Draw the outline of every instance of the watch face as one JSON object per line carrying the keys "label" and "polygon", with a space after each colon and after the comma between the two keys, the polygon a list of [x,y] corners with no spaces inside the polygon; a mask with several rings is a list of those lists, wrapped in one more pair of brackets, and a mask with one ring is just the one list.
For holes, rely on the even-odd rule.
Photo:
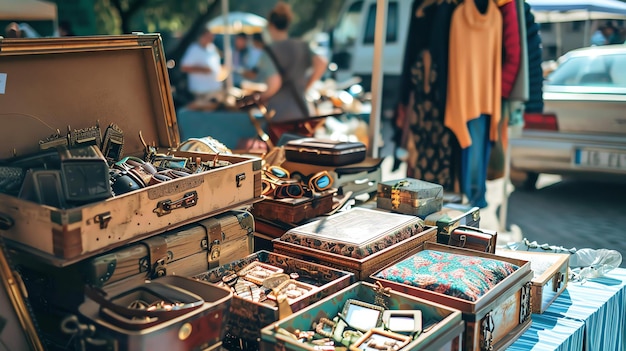
{"label": "watch face", "polygon": [[63,172],[64,182],[67,200],[72,201],[84,201],[95,200],[105,198],[111,196],[108,167],[104,163],[99,163],[78,162],[74,164],[63,164]]}

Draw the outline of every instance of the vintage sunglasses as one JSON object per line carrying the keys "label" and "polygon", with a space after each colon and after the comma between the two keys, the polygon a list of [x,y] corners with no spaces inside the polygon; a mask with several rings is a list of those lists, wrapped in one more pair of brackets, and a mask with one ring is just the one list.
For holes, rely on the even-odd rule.
{"label": "vintage sunglasses", "polygon": [[262,195],[267,196],[272,196],[276,199],[287,198],[299,198],[304,196],[305,191],[301,184],[297,181],[279,180],[278,181],[266,178],[262,179]]}
{"label": "vintage sunglasses", "polygon": [[279,166],[270,166],[265,169],[265,174],[270,177],[275,177],[281,179],[287,179],[291,178],[291,175],[289,171]]}
{"label": "vintage sunglasses", "polygon": [[326,190],[332,187],[333,183],[333,179],[328,171],[324,170],[314,174],[306,176],[298,172],[293,172],[293,179],[299,179],[303,184],[307,184],[307,188],[312,191],[319,192]]}

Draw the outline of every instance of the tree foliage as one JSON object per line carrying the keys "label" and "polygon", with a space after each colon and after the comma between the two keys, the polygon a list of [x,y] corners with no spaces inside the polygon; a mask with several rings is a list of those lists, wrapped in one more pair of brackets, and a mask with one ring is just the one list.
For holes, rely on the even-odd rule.
{"label": "tree foliage", "polygon": [[[221,10],[221,0],[185,0],[181,1],[171,0],[95,0],[95,8],[97,19],[97,26],[99,34],[116,34],[129,33],[134,31],[183,33],[189,30],[198,19],[210,19],[218,15]],[[333,24],[344,0],[291,0],[295,15],[294,22],[291,29],[291,35],[300,36],[314,29],[326,29]],[[236,11],[251,12],[265,17],[277,1],[243,0],[230,0],[229,11]]]}

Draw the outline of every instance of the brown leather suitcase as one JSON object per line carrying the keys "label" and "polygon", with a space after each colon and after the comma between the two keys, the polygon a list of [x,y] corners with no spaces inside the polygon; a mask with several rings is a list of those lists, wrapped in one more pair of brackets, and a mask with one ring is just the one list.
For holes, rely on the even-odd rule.
{"label": "brown leather suitcase", "polygon": [[448,243],[448,245],[467,249],[480,251],[482,252],[495,253],[497,242],[497,232],[492,230],[471,227],[469,226],[459,226],[450,233],[450,237]]}
{"label": "brown leather suitcase", "polygon": [[304,138],[288,141],[284,148],[287,161],[326,166],[342,166],[361,162],[365,159],[366,153],[366,148],[364,144],[360,142],[344,142],[332,140],[312,138]]}
{"label": "brown leather suitcase", "polygon": [[99,286],[106,285],[134,276],[138,281],[169,275],[192,276],[225,263],[245,257],[253,252],[254,218],[248,211],[241,211],[232,211],[179,228],[138,242],[104,255],[98,256],[85,262],[85,269],[87,280],[90,284]]}
{"label": "brown leather suitcase", "polygon": [[[0,66],[8,78],[6,86],[0,97],[0,114],[6,115],[3,120],[7,128],[0,129],[0,159],[7,161],[39,151],[39,141],[58,134],[57,142],[64,142],[69,128],[68,136],[82,135],[81,130],[94,126],[116,125],[123,133],[122,156],[142,156],[148,145],[158,147],[158,152],[166,154],[179,145],[180,139],[161,39],[158,34],[135,34],[131,35],[57,38],[0,39]],[[172,180],[80,206],[63,208],[43,205],[0,192],[0,234],[22,249],[42,257],[48,262],[60,266],[67,265],[137,240],[261,200],[261,160],[255,157],[219,154],[219,160],[228,161],[230,165]],[[177,156],[212,161],[216,154],[181,152]]]}
{"label": "brown leather suitcase", "polygon": [[322,215],[331,211],[333,207],[333,196],[337,189],[329,189],[310,197],[275,199],[268,198],[254,205],[251,211],[255,217],[271,221],[276,220],[286,223],[292,223],[296,224]]}
{"label": "brown leather suitcase", "polygon": [[71,316],[60,323],[68,329],[78,324],[77,330],[85,327],[90,333],[77,332],[75,338],[82,338],[87,350],[99,349],[124,350],[217,350],[225,334],[224,324],[228,322],[229,310],[233,294],[230,290],[190,278],[177,276],[167,276],[152,281],[129,284],[122,282],[108,286],[101,290],[88,290],[88,297],[79,308],[80,314],[85,321],[77,323]]}

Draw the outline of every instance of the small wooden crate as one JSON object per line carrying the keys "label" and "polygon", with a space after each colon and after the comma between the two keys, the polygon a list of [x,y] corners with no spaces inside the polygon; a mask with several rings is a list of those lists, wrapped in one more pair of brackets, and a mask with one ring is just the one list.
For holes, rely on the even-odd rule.
{"label": "small wooden crate", "polygon": [[562,254],[538,252],[518,251],[499,249],[495,253],[500,256],[515,258],[529,261],[534,274],[531,290],[532,308],[532,313],[543,313],[550,305],[565,289],[567,285],[569,277],[569,254]]}
{"label": "small wooden crate", "polygon": [[[198,275],[193,278],[217,284],[230,271],[237,272],[252,262],[266,263],[283,269],[286,274],[297,273],[301,279],[319,288],[316,293],[307,295],[291,304],[292,311],[298,311],[321,299],[346,287],[353,282],[354,277],[351,273],[334,269],[267,251],[259,251],[243,259],[232,262]],[[230,338],[248,345],[247,349],[255,349],[255,344],[260,336],[260,328],[279,320],[279,311],[277,307],[244,299],[235,295],[233,297],[227,329]]]}
{"label": "small wooden crate", "polygon": [[333,206],[333,196],[337,189],[330,189],[310,197],[277,199],[267,198],[262,201],[255,204],[252,208],[251,212],[256,217],[271,221],[277,220],[286,223],[299,223],[306,220],[320,216],[331,211]]}
{"label": "small wooden crate", "polygon": [[531,326],[531,285],[532,273],[529,262],[471,250],[467,250],[434,243],[427,242],[421,247],[411,253],[411,255],[423,250],[432,250],[470,256],[494,259],[511,263],[519,267],[517,270],[498,283],[495,287],[475,301],[470,301],[441,293],[379,278],[374,273],[371,278],[392,289],[435,302],[460,310],[466,323],[464,347],[465,351],[503,350],[511,344]]}
{"label": "small wooden crate", "polygon": [[[261,351],[282,350],[316,350],[311,347],[282,334],[276,332],[276,327],[292,332],[296,330],[306,331],[311,329],[312,323],[324,318],[331,319],[339,313],[347,300],[352,299],[372,304],[376,301],[375,285],[364,282],[358,282],[288,317],[262,329]],[[458,350],[462,341],[463,323],[460,311],[432,302],[391,290],[386,300],[388,310],[422,310],[422,321],[433,321],[432,327],[425,326],[424,331],[418,337],[402,348],[402,350],[447,351]]]}

